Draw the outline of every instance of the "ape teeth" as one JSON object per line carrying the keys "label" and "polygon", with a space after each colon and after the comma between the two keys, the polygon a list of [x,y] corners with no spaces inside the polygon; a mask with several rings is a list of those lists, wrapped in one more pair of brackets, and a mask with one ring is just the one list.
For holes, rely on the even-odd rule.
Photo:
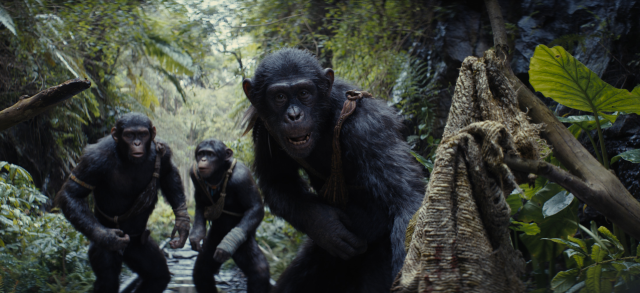
{"label": "ape teeth", "polygon": [[[304,144],[309,141],[310,136],[308,133],[303,139],[297,140],[293,140],[292,138],[288,138],[288,140],[291,144],[296,145],[300,145]],[[293,139],[297,139],[299,138],[295,138]]]}

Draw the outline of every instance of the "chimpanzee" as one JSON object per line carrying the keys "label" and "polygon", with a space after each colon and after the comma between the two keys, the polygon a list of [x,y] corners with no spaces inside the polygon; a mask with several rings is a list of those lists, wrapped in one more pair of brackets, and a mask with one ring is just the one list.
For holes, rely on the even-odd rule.
{"label": "chimpanzee", "polygon": [[[407,224],[420,205],[425,191],[422,172],[400,132],[402,128],[401,117],[383,100],[368,98],[358,100],[357,97],[370,96],[366,92],[351,91],[356,87],[334,77],[333,69],[323,69],[311,54],[297,49],[283,49],[265,57],[256,70],[254,78],[243,80],[243,89],[252,106],[247,113],[252,124],[255,153],[255,170],[265,201],[273,213],[283,218],[310,238],[278,281],[272,292],[388,292],[395,276],[401,267],[405,258],[404,243]],[[299,169],[304,169],[308,175],[310,187],[300,174]]]}
{"label": "chimpanzee", "polygon": [[[209,139],[200,143],[195,150],[196,163],[191,170],[190,175],[195,187],[195,199],[196,203],[195,220],[190,239],[192,249],[200,252],[196,260],[193,275],[194,283],[198,292],[217,292],[214,279],[214,274],[226,260],[232,257],[239,268],[243,270],[248,279],[248,293],[269,292],[271,286],[269,282],[270,277],[268,264],[255,239],[255,232],[264,215],[264,209],[261,197],[249,169],[243,164],[233,158],[233,151],[222,142],[215,139]],[[211,221],[211,227],[207,235],[205,224],[206,220]],[[204,244],[199,243],[204,239]]]}
{"label": "chimpanzee", "polygon": [[[141,281],[136,292],[163,292],[171,278],[165,258],[158,246],[149,236],[149,232],[146,228],[147,221],[156,204],[158,186],[173,209],[175,217],[175,225],[172,236],[178,231],[181,238],[169,242],[172,248],[183,247],[188,237],[190,224],[186,206],[182,180],[176,167],[172,161],[172,152],[166,144],[155,140],[156,130],[149,118],[139,113],[128,113],[118,119],[109,136],[104,137],[96,143],[86,147],[80,161],[58,194],[56,200],[68,220],[91,241],[89,252],[89,260],[95,274],[94,292],[119,292],[119,277],[123,260],[130,269],[138,274]],[[85,199],[93,191],[95,205],[93,214]]]}

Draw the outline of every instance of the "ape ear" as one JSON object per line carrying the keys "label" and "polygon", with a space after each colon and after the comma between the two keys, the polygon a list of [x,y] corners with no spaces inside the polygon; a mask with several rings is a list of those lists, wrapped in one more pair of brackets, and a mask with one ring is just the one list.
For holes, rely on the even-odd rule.
{"label": "ape ear", "polygon": [[251,79],[247,78],[243,80],[243,84],[242,84],[244,92],[246,96],[253,105],[254,102],[253,98],[251,94],[252,87],[252,83]]}
{"label": "ape ear", "polygon": [[151,141],[153,141],[155,139],[157,131],[156,132],[156,128],[157,127],[153,126],[151,128]]}
{"label": "ape ear", "polygon": [[233,154],[233,150],[232,150],[228,148],[226,150],[226,160],[230,160],[232,158]]}
{"label": "ape ear", "polygon": [[332,88],[334,81],[334,71],[330,68],[325,68],[324,71],[325,77],[329,80],[329,84],[328,89],[327,96],[330,96],[331,94]]}
{"label": "ape ear", "polygon": [[111,131],[111,135],[113,139],[116,143],[117,145],[118,141],[118,138],[116,132],[117,134],[116,129],[116,127],[112,127]]}

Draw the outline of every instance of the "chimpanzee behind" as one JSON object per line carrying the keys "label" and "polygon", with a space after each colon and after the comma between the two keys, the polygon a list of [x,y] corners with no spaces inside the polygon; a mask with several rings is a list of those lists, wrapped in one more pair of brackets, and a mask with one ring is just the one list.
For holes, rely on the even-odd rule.
{"label": "chimpanzee behind", "polygon": [[[266,260],[255,240],[255,232],[264,215],[264,209],[261,198],[249,169],[244,165],[233,158],[233,151],[220,141],[215,139],[209,139],[200,143],[196,148],[195,155],[197,163],[192,169],[190,173],[195,189],[195,197],[196,205],[195,220],[190,240],[193,249],[200,252],[196,260],[193,275],[194,283],[198,292],[217,292],[214,279],[214,275],[223,263],[231,257],[248,278],[247,293],[269,292],[271,286],[269,282],[269,268]],[[207,220],[211,221],[211,227],[207,235],[205,224]],[[203,246],[199,243],[205,238]]]}
{"label": "chimpanzee behind", "polygon": [[[89,250],[89,259],[96,278],[94,285],[94,292],[119,292],[119,277],[123,260],[128,267],[139,275],[141,282],[136,292],[163,292],[171,278],[164,256],[157,245],[149,236],[149,232],[146,228],[147,221],[157,202],[157,184],[174,211],[176,222],[172,237],[176,230],[180,233],[180,239],[171,241],[170,245],[174,248],[183,247],[189,234],[189,222],[182,182],[177,169],[171,159],[172,154],[170,148],[163,143],[155,141],[156,129],[147,117],[138,113],[128,113],[119,118],[110,135],[101,139],[95,144],[87,146],[79,163],[63,186],[56,199],[65,216],[77,230],[84,234],[91,242]],[[95,199],[95,216],[89,207],[85,199],[92,191]]]}
{"label": "chimpanzee behind", "polygon": [[[400,116],[382,100],[368,98],[356,100],[353,115],[339,119],[343,125],[337,135],[334,131],[345,103],[347,92],[356,88],[343,81],[334,79],[333,69],[322,69],[315,57],[306,52],[293,49],[284,49],[268,56],[259,64],[253,79],[245,79],[243,83],[244,92],[254,107],[247,114],[252,118],[255,155],[255,171],[266,202],[272,212],[283,218],[310,237],[293,262],[281,276],[272,292],[389,292],[393,279],[401,267],[405,256],[404,245],[405,233],[408,222],[421,203],[425,190],[420,167],[410,154],[409,149],[400,132],[402,126]],[[327,181],[348,191],[345,204],[326,196],[323,192],[332,188]],[[311,186],[318,194],[313,193],[299,174],[301,167],[308,172]],[[342,150],[334,156],[334,138],[339,136],[337,144]],[[336,161],[341,161],[342,168],[336,168]]]}

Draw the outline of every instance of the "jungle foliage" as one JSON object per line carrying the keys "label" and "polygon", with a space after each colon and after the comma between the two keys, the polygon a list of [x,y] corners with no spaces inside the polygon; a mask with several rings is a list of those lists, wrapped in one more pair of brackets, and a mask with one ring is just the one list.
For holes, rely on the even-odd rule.
{"label": "jungle foliage", "polygon": [[[0,107],[5,108],[20,98],[74,77],[91,79],[93,87],[45,114],[0,133],[0,158],[11,163],[0,162],[0,292],[40,291],[45,292],[87,292],[94,278],[86,259],[87,241],[51,208],[51,199],[79,158],[83,147],[108,133],[118,114],[136,110],[150,115],[158,129],[158,136],[170,144],[190,198],[193,191],[188,175],[197,143],[212,136],[225,141],[239,160],[250,166],[254,162],[250,135],[241,137],[240,117],[249,104],[238,84],[265,54],[283,47],[298,47],[316,54],[324,66],[333,68],[338,76],[354,83],[397,108],[406,120],[407,139],[417,160],[425,166],[425,175],[432,170],[434,151],[440,141],[433,133],[433,106],[443,87],[433,81],[436,74],[416,54],[421,50],[430,50],[436,20],[450,17],[453,10],[437,1],[398,0],[394,1],[253,0],[221,1],[213,4],[198,0],[113,1],[11,0],[0,3]],[[638,242],[610,225],[580,225],[578,216],[579,200],[559,186],[539,176],[534,186],[521,186],[524,192],[511,194],[513,245],[523,252],[528,262],[525,280],[529,289],[539,292],[622,292],[638,284]],[[576,137],[588,137],[600,162],[607,167],[621,159],[636,163],[640,162],[639,150],[630,150],[607,159],[602,133],[620,115],[640,112],[640,86],[631,92],[608,85],[561,47],[548,48],[540,45],[531,61],[530,81],[534,89],[568,107],[583,111],[580,115],[559,117]],[[269,262],[275,280],[292,259],[305,236],[267,211],[256,238]],[[167,238],[173,225],[171,208],[161,199],[149,222],[155,240]],[[545,161],[560,166],[558,160],[550,154]]]}

